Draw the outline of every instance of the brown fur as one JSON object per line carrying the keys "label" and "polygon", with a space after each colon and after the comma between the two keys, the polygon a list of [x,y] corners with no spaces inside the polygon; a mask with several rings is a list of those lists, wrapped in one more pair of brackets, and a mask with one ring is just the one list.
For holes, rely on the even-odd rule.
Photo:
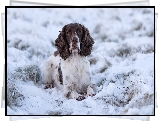
{"label": "brown fur", "polygon": [[63,84],[63,77],[61,68],[61,64],[60,62],[58,69],[59,77],[59,81],[62,86]]}

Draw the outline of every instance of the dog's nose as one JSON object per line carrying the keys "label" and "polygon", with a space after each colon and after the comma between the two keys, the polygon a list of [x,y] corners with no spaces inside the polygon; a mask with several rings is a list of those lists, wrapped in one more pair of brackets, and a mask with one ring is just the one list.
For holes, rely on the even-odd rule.
{"label": "dog's nose", "polygon": [[74,36],[76,37],[73,37],[73,43],[77,43],[78,41],[78,37]]}

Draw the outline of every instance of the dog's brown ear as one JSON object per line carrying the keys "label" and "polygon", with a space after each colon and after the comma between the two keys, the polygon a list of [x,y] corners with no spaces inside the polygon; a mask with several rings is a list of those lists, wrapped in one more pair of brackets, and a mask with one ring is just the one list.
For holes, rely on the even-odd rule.
{"label": "dog's brown ear", "polygon": [[81,25],[84,33],[83,32],[83,36],[80,46],[81,52],[79,53],[83,56],[87,56],[90,55],[93,47],[94,41],[94,40],[90,35],[89,31],[85,26]]}
{"label": "dog's brown ear", "polygon": [[66,32],[65,32],[67,25],[65,25],[62,29],[62,31],[58,31],[61,33],[57,36],[59,37],[55,40],[55,46],[56,46],[58,50],[58,54],[59,53],[61,58],[65,60],[70,56],[69,47],[66,37]]}

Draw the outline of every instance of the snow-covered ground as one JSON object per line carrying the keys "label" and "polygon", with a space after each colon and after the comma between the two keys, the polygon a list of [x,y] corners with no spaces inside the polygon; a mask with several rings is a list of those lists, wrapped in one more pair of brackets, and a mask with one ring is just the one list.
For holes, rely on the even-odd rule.
{"label": "snow-covered ground", "polygon": [[[8,8],[7,13],[7,93],[7,114],[10,115],[125,115],[154,115],[154,10],[151,8],[98,8],[41,8]],[[92,53],[88,58],[91,65],[92,77],[96,84],[98,92],[94,97],[89,97],[84,100],[80,101],[65,98],[62,93],[55,88],[49,89],[44,89],[44,87],[41,83],[41,77],[40,66],[44,60],[46,60],[56,49],[54,45],[54,42],[63,26],[66,24],[75,22],[83,24],[90,30],[90,34],[94,38],[95,42]]]}

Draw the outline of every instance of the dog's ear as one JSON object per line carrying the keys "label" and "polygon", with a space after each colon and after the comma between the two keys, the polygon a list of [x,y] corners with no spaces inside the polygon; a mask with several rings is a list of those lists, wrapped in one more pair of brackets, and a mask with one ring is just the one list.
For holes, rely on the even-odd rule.
{"label": "dog's ear", "polygon": [[80,53],[82,56],[86,56],[90,55],[93,47],[94,41],[94,40],[90,35],[89,31],[85,26],[80,24],[82,28],[84,33],[83,34],[82,40],[80,45],[80,49],[81,49]]}
{"label": "dog's ear", "polygon": [[62,31],[58,31],[61,33],[57,36],[59,37],[55,40],[55,46],[56,46],[58,50],[58,54],[59,53],[61,58],[65,60],[70,56],[69,47],[66,37],[66,31],[65,33],[67,25],[65,25],[62,29]]}

